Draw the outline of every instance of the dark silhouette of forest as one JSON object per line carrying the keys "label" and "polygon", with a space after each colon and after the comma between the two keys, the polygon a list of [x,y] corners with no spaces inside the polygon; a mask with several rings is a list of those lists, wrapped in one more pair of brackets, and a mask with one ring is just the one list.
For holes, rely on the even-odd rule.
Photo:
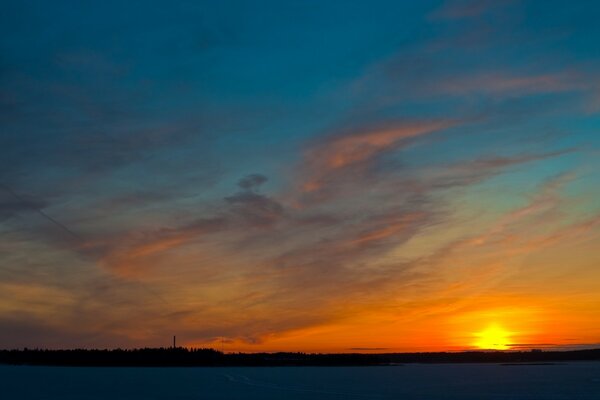
{"label": "dark silhouette of forest", "polygon": [[179,366],[350,366],[390,365],[409,363],[499,363],[503,364],[536,363],[547,363],[571,361],[600,361],[600,349],[568,351],[490,351],[415,353],[364,354],[360,353],[342,354],[276,353],[223,353],[213,349],[177,348],[152,348],[130,349],[96,350],[83,349],[65,350],[26,349],[18,350],[0,350],[0,363],[14,365],[81,366],[144,366],[148,367]]}

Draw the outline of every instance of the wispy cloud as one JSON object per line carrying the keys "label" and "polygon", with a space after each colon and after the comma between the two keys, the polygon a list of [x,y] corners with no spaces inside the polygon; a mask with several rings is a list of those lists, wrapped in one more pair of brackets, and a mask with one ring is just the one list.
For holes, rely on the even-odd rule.
{"label": "wispy cloud", "polygon": [[408,140],[446,129],[457,123],[453,121],[427,121],[423,122],[399,122],[377,127],[368,127],[354,131],[331,135],[320,141],[307,150],[306,155],[301,168],[302,190],[307,193],[325,193],[336,190],[335,184],[339,184],[349,180],[355,181],[368,172],[379,159],[385,154],[392,151],[396,151],[408,145]]}

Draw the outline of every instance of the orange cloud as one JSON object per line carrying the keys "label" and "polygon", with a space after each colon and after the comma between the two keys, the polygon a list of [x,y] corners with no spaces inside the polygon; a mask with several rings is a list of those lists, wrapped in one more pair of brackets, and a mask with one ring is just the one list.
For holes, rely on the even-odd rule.
{"label": "orange cloud", "polygon": [[445,120],[442,121],[406,122],[376,129],[366,129],[351,133],[335,135],[317,144],[306,153],[302,170],[304,172],[302,188],[304,192],[314,192],[320,190],[325,185],[349,170],[360,169],[387,151],[395,150],[402,147],[407,139],[425,135],[448,128],[457,123]]}
{"label": "orange cloud", "polygon": [[504,72],[487,72],[474,75],[465,76],[456,78],[448,79],[435,86],[432,90],[437,93],[459,95],[470,93],[484,93],[508,95],[520,95],[544,93],[554,93],[575,90],[584,90],[586,87],[578,75],[570,73],[550,73],[534,75],[524,75],[512,74]]}
{"label": "orange cloud", "polygon": [[363,245],[368,243],[385,239],[405,231],[418,221],[423,220],[428,216],[422,212],[415,212],[405,215],[403,215],[399,218],[385,223],[383,227],[378,227],[359,234],[360,235],[349,243],[352,245]]}
{"label": "orange cloud", "polygon": [[115,244],[113,249],[102,257],[101,264],[121,277],[140,277],[147,273],[156,257],[171,250],[189,243],[205,235],[220,231],[224,223],[222,219],[213,219],[201,220],[189,225],[178,228],[163,229],[139,235],[122,238],[119,243]]}

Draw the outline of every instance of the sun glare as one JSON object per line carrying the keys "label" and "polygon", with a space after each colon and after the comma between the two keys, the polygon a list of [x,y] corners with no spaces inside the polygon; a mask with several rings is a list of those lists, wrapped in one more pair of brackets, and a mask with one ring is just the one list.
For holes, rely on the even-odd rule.
{"label": "sun glare", "polygon": [[510,349],[510,332],[508,332],[501,327],[497,325],[490,325],[488,328],[482,331],[475,334],[476,340],[473,345],[481,349],[492,350],[506,350]]}

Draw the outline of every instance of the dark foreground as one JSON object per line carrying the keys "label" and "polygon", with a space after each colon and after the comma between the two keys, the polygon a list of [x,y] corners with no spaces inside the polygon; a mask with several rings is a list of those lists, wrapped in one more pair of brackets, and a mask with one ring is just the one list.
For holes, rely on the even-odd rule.
{"label": "dark foreground", "polygon": [[600,400],[600,362],[575,362],[539,365],[465,364],[417,364],[381,367],[308,367],[290,368],[284,367],[160,368],[99,368],[20,366],[0,366],[1,399],[10,400],[106,400],[150,400],[173,399],[179,400],[248,399],[272,400],[277,399],[296,400],[375,399],[480,400],[484,399],[511,400]]}
{"label": "dark foreground", "polygon": [[19,365],[76,366],[142,366],[146,367],[177,366],[375,366],[414,363],[544,363],[575,361],[600,361],[600,349],[572,351],[489,352],[431,353],[354,354],[317,354],[295,353],[258,353],[254,354],[236,353],[226,354],[210,349],[160,348],[148,348],[129,350],[0,350],[0,364]]}

